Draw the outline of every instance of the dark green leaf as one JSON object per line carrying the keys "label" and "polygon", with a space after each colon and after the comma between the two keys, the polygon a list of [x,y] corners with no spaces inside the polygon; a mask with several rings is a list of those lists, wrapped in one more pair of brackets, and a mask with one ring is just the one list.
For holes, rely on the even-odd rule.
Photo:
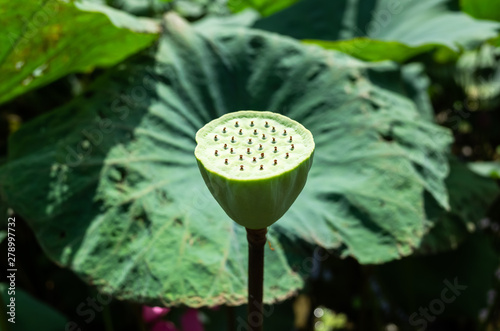
{"label": "dark green leaf", "polygon": [[496,0],[460,0],[460,4],[463,11],[472,16],[479,19],[491,20],[500,21],[500,2]]}
{"label": "dark green leaf", "polygon": [[478,230],[480,226],[480,222],[486,215],[488,209],[500,192],[500,190],[495,182],[488,178],[484,178],[471,171],[465,164],[453,159],[450,164],[450,173],[446,180],[446,185],[449,193],[451,210],[447,212],[438,207],[433,201],[427,199],[427,207],[429,218],[436,218],[435,222],[436,226],[425,236],[420,248],[420,253],[434,253],[457,248],[460,243],[472,233]]}
{"label": "dark green leaf", "polygon": [[256,22],[254,27],[291,36],[298,39],[309,39],[307,43],[316,43],[327,48],[340,50],[356,57],[372,61],[387,60],[404,61],[418,54],[440,47],[445,47],[455,51],[476,45],[480,42],[497,36],[500,23],[476,20],[461,12],[451,9],[449,0],[396,1],[390,0],[363,1],[351,0],[334,1],[328,0],[309,0],[300,2],[280,12]]}
{"label": "dark green leaf", "polygon": [[[15,288],[15,295],[9,295],[9,283],[0,283],[0,292],[2,304],[7,311],[7,312],[11,309],[5,306],[10,303],[11,297],[15,298],[15,323],[8,322],[9,331],[24,331],[28,330],[47,331],[58,331],[66,329],[67,318],[57,311],[48,305],[34,298],[18,287]],[[7,314],[6,319],[12,318]]]}

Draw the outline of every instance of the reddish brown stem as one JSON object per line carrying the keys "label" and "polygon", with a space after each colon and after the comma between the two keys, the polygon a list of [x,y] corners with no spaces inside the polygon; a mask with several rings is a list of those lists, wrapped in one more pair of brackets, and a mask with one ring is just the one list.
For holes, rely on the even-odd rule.
{"label": "reddish brown stem", "polygon": [[249,249],[248,272],[248,317],[247,319],[248,325],[251,331],[263,331],[263,299],[264,253],[264,248],[267,240],[266,238],[267,228],[254,230],[246,228]]}

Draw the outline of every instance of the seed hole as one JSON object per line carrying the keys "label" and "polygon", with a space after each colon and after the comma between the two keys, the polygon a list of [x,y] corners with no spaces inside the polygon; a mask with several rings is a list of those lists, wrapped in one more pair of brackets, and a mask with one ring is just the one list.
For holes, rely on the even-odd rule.
{"label": "seed hole", "polygon": [[261,159],[265,158],[264,157],[264,153],[261,153]]}
{"label": "seed hole", "polygon": [[266,120],[265,125],[266,128],[270,126],[269,125],[267,121]]}
{"label": "seed hole", "polygon": [[259,150],[262,150],[263,149],[262,144],[259,144]]}
{"label": "seed hole", "polygon": [[234,135],[231,139],[231,142],[234,143],[235,142]]}
{"label": "seed hole", "polygon": [[247,148],[247,154],[248,154],[252,153],[250,152],[250,148]]}
{"label": "seed hole", "polygon": [[218,139],[217,135],[215,135],[214,138],[215,141],[219,140]]}
{"label": "seed hole", "polygon": [[235,122],[235,127],[239,127],[238,121]]}
{"label": "seed hole", "polygon": [[257,131],[256,128],[253,132],[254,135],[257,135]]}
{"label": "seed hole", "polygon": [[276,152],[278,151],[276,145],[274,148],[274,153],[278,153]]}
{"label": "seed hole", "polygon": [[272,132],[275,132],[276,130],[274,126],[272,128]]}
{"label": "seed hole", "polygon": [[242,165],[240,165],[240,170],[243,171],[244,170],[244,166]]}
{"label": "seed hole", "polygon": [[253,162],[256,162],[256,157],[253,157]]}
{"label": "seed hole", "polygon": [[248,144],[251,144],[252,143],[252,139],[250,138],[249,137]]}
{"label": "seed hole", "polygon": [[283,135],[287,136],[285,135],[287,135],[287,131],[285,130],[284,129]]}
{"label": "seed hole", "polygon": [[238,159],[243,160],[243,155],[240,155],[240,158]]}
{"label": "seed hole", "polygon": [[274,163],[274,165],[277,165],[277,160],[275,158]]}
{"label": "seed hole", "polygon": [[242,133],[242,129],[240,129],[239,132],[240,135],[244,134]]}
{"label": "seed hole", "polygon": [[226,133],[226,127],[224,127],[222,131],[224,133]]}
{"label": "seed hole", "polygon": [[253,122],[252,120],[250,125],[253,127],[254,125],[254,120]]}
{"label": "seed hole", "polygon": [[215,156],[218,156],[218,150],[215,150]]}
{"label": "seed hole", "polygon": [[260,170],[263,170],[263,165],[260,165]]}
{"label": "seed hole", "polygon": [[227,144],[224,144],[224,149],[227,149]]}
{"label": "seed hole", "polygon": [[291,144],[291,150],[294,150],[294,144]]}
{"label": "seed hole", "polygon": [[228,163],[228,158],[227,160],[226,158],[224,163],[227,165]]}
{"label": "seed hole", "polygon": [[286,153],[286,158],[289,158],[289,153]]}
{"label": "seed hole", "polygon": [[233,148],[231,148],[230,151],[231,154],[233,154]]}

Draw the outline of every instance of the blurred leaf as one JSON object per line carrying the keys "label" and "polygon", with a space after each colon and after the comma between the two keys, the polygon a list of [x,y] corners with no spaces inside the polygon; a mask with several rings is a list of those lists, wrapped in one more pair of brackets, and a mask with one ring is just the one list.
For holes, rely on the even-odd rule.
{"label": "blurred leaf", "polygon": [[[49,306],[33,297],[18,287],[15,288],[15,295],[8,295],[9,285],[8,283],[0,283],[0,290],[2,298],[2,304],[6,305],[10,303],[10,298],[15,297],[15,323],[9,323],[10,331],[24,331],[28,330],[47,331],[58,331],[66,329],[67,318],[60,313]],[[4,307],[8,311],[9,307]],[[12,316],[7,315],[7,319]]]}
{"label": "blurred leaf", "polygon": [[450,160],[450,173],[446,180],[446,184],[449,194],[451,210],[447,212],[431,201],[427,201],[427,207],[429,218],[437,217],[436,225],[424,238],[419,249],[420,253],[428,254],[457,248],[460,243],[472,233],[478,230],[480,220],[485,217],[488,210],[491,205],[500,192],[498,185],[491,179],[481,177],[470,170],[470,166],[462,163],[454,159]]}
{"label": "blurred leaf", "polygon": [[104,67],[114,65],[134,53],[150,45],[158,37],[159,27],[157,23],[144,19],[140,19],[108,7],[86,2],[75,2],[28,0],[24,1],[22,6],[12,1],[0,0],[2,19],[5,33],[0,35],[0,75],[2,79],[0,86],[0,104],[27,91],[44,85],[71,72],[89,71],[96,67]]}
{"label": "blurred leaf", "polygon": [[463,11],[472,16],[479,19],[491,20],[500,21],[500,1],[496,0],[460,0],[460,4]]}
{"label": "blurred leaf", "polygon": [[304,45],[291,39],[260,31],[241,28],[230,29],[213,27],[194,30],[177,16],[169,14],[165,22],[166,30],[157,47],[126,65],[119,66],[97,82],[92,96],[78,98],[69,104],[24,125],[10,139],[10,162],[1,168],[0,192],[29,223],[47,254],[60,264],[71,268],[87,281],[120,298],[151,304],[210,306],[222,304],[237,305],[246,302],[247,254],[245,231],[229,219],[215,201],[204,184],[193,155],[196,131],[209,121],[225,113],[242,109],[270,110],[284,114],[300,122],[314,133],[317,148],[308,183],[290,211],[270,229],[269,238],[275,250],[266,252],[265,301],[281,300],[291,295],[303,284],[298,274],[309,274],[307,255],[298,248],[303,241],[335,249],[343,256],[352,255],[363,263],[379,263],[411,254],[430,225],[425,220],[423,194],[428,191],[444,209],[448,207],[444,178],[448,171],[446,151],[451,139],[449,131],[425,120],[411,99],[370,82],[368,72],[379,66],[366,64],[341,53]]}
{"label": "blurred leaf", "polygon": [[444,47],[457,51],[463,48],[474,47],[480,42],[497,36],[500,23],[476,20],[461,12],[451,9],[449,0],[396,1],[390,0],[341,0],[337,1],[325,0],[309,0],[299,2],[284,10],[256,22],[254,27],[291,36],[298,39],[307,39],[307,43],[316,43],[327,48],[340,50],[356,57],[372,61],[387,60],[404,61],[414,56],[438,47]]}
{"label": "blurred leaf", "polygon": [[264,16],[268,16],[274,13],[284,9],[290,6],[299,0],[228,0],[228,6],[232,12],[239,12],[245,9],[250,8],[257,10],[260,14]]}
{"label": "blurred leaf", "polygon": [[[446,321],[453,323],[464,323],[466,319],[476,322],[480,310],[487,306],[488,292],[493,289],[495,282],[494,272],[498,265],[498,257],[489,239],[483,234],[477,233],[469,237],[467,241],[454,251],[423,257],[410,257],[375,267],[375,276],[381,287],[380,302],[386,301],[387,310],[391,311],[400,321],[400,325],[422,326],[417,320],[425,320],[422,309],[426,309],[431,318],[426,321],[435,321],[437,325]],[[454,287],[455,291],[451,290],[449,285],[457,284],[461,287]],[[440,300],[444,308],[438,315],[441,305],[435,302]],[[430,331],[431,323],[427,323]],[[470,326],[466,329],[475,329]]]}
{"label": "blurred leaf", "polygon": [[477,174],[484,177],[489,177],[495,179],[500,179],[500,162],[495,162],[491,161],[493,162],[474,162],[468,163],[468,166],[470,170],[471,170]]}
{"label": "blurred leaf", "polygon": [[434,49],[439,44],[427,44],[417,47],[411,47],[399,42],[376,40],[374,40],[362,37],[349,40],[332,41],[312,40],[303,40],[304,43],[311,44],[316,44],[324,48],[338,50],[366,61],[376,61],[391,60],[399,62],[403,62],[419,54],[427,52]]}

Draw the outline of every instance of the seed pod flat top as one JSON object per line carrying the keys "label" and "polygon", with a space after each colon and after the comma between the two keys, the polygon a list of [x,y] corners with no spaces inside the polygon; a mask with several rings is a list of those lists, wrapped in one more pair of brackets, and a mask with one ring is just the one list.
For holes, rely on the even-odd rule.
{"label": "seed pod flat top", "polygon": [[196,135],[197,146],[195,152],[195,156],[207,170],[233,180],[256,180],[270,178],[294,169],[311,156],[314,150],[314,143],[312,134],[299,123],[279,114],[261,111],[241,111],[227,114],[205,125]]}
{"label": "seed pod flat top", "polygon": [[258,229],[267,227],[279,219],[289,208],[298,196],[305,184],[311,164],[315,146],[312,134],[299,123],[279,114],[262,111],[239,111],[224,115],[210,122],[198,131],[196,135],[197,146],[195,153],[201,173],[210,191],[221,206],[234,221],[250,229]]}

